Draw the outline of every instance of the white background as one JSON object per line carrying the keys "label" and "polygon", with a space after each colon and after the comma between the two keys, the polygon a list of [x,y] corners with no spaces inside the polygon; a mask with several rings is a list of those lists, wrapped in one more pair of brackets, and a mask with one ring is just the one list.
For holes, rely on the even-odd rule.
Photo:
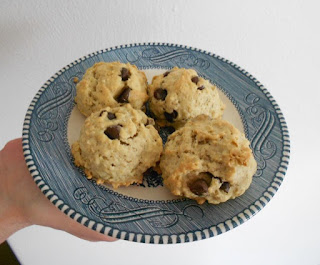
{"label": "white background", "polygon": [[45,81],[58,70],[76,59],[91,52],[112,46],[136,42],[167,42],[187,45],[213,52],[234,62],[254,75],[272,94],[282,109],[289,127],[291,142],[291,160],[284,182],[271,202],[258,214],[240,227],[214,238],[180,245],[149,245],[120,241],[113,243],[91,243],[81,240],[63,232],[37,226],[26,228],[11,237],[9,242],[21,262],[28,265],[47,264],[185,264],[320,264],[320,175],[318,167],[320,162],[319,125],[320,90],[319,81],[320,64],[319,17],[319,1],[168,1],[124,1],[35,1],[0,1],[0,149],[10,139],[20,137],[25,113],[34,95]]}

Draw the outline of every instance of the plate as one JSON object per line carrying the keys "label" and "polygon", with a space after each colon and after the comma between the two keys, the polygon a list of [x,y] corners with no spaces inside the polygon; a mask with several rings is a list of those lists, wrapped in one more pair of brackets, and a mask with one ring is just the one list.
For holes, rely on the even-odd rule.
{"label": "plate", "polygon": [[[71,63],[52,76],[41,88],[32,101],[26,114],[23,129],[23,147],[25,159],[30,172],[39,188],[54,205],[71,218],[93,230],[116,238],[143,243],[166,244],[190,242],[216,236],[240,225],[252,217],[266,205],[277,191],[283,180],[289,161],[290,147],[288,130],[282,113],[276,102],[263,85],[247,72],[230,61],[212,53],[180,45],[159,43],[145,43],[119,46],[95,52]],[[227,106],[224,117],[242,131],[250,141],[258,167],[250,187],[242,196],[218,205],[203,204],[199,205],[193,200],[175,197],[163,186],[162,177],[154,174],[145,177],[142,185],[133,185],[127,188],[113,189],[109,186],[98,185],[94,180],[88,180],[82,171],[73,164],[70,146],[78,137],[84,118],[75,107],[74,98],[76,91],[74,78],[81,78],[86,70],[98,61],[113,61],[130,62],[146,72],[149,82],[154,75],[159,74],[175,66],[194,69],[203,77],[208,79],[218,87],[221,98]],[[169,133],[162,130],[161,135],[165,140]]]}

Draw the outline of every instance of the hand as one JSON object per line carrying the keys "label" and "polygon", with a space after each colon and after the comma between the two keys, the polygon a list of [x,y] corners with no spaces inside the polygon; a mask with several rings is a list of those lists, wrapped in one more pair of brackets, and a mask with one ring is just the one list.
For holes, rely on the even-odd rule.
{"label": "hand", "polygon": [[35,224],[46,226],[65,231],[83,239],[91,241],[114,241],[115,239],[96,232],[78,223],[63,213],[52,204],[41,192],[34,182],[27,168],[23,154],[22,147],[22,139],[16,139],[8,143],[0,152],[0,243],[7,239],[13,233],[27,226]]}

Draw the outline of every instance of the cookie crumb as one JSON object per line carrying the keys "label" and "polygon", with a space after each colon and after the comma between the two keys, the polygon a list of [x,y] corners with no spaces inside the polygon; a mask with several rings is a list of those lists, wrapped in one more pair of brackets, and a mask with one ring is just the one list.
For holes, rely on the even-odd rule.
{"label": "cookie crumb", "polygon": [[78,77],[74,77],[73,80],[74,83],[78,83],[79,82],[79,78]]}

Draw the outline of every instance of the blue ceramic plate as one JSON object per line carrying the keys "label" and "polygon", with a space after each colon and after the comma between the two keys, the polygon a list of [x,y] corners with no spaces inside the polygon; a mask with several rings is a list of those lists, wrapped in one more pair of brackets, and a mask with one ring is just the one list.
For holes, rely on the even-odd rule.
{"label": "blue ceramic plate", "polygon": [[[190,242],[216,236],[241,224],[252,217],[267,204],[281,185],[288,165],[290,149],[288,132],[285,120],[278,105],[268,91],[250,74],[233,63],[217,55],[201,50],[175,44],[149,43],[126,45],[102,50],[83,57],[73,62],[59,71],[48,80],[34,97],[27,112],[23,128],[23,146],[26,163],[36,183],[48,199],[65,214],[89,228],[113,237],[136,242],[162,244]],[[227,107],[224,117],[245,133],[249,140],[259,167],[251,185],[245,194],[236,199],[217,205],[204,204],[199,206],[194,201],[173,196],[163,185],[161,176],[153,175],[145,177],[143,184],[114,190],[109,186],[97,185],[95,181],[88,180],[80,169],[74,166],[69,146],[78,138],[84,118],[78,111],[73,100],[76,93],[75,85],[73,81],[75,77],[81,78],[85,71],[95,63],[101,61],[113,61],[130,62],[146,72],[149,82],[153,75],[159,74],[175,66],[194,69],[202,76],[218,86],[221,97]],[[162,132],[162,137],[166,139],[166,132]]]}

